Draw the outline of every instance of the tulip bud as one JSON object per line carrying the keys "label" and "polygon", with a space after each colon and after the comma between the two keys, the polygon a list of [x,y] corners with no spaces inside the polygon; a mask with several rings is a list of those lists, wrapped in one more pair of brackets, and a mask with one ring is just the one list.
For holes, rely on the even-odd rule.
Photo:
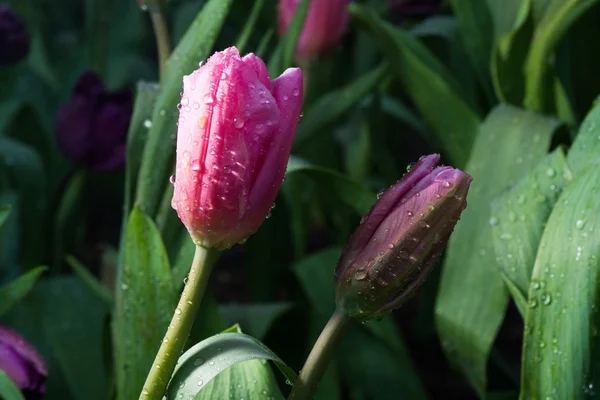
{"label": "tulip bud", "polygon": [[337,303],[347,315],[362,320],[377,318],[401,306],[423,282],[440,256],[452,231],[466,205],[466,197],[471,178],[468,174],[450,167],[435,167],[439,161],[439,155],[425,156],[399,181],[383,193],[373,207],[363,218],[344,249],[335,270]]}
{"label": "tulip bud", "polygon": [[7,6],[0,6],[0,65],[7,65],[15,63],[25,57],[29,51],[30,45],[30,41],[28,33],[21,19]]}
{"label": "tulip bud", "polygon": [[[301,61],[307,60],[317,55],[325,53],[329,51],[335,47],[341,39],[344,33],[348,22],[349,16],[346,8],[350,0],[311,0],[306,18],[300,36],[296,50],[296,58]],[[298,7],[300,0],[280,0],[279,4],[278,23],[278,27],[279,35],[282,36],[287,30],[294,16],[297,7]]]}
{"label": "tulip bud", "polygon": [[44,362],[40,355],[21,337],[16,333],[6,327],[0,326],[0,367],[22,392],[26,400],[41,399],[45,392],[45,382],[47,375],[47,370]]}
{"label": "tulip bud", "polygon": [[99,77],[94,72],[87,72],[81,75],[73,90],[73,95],[69,103],[62,106],[58,113],[56,134],[59,147],[65,156],[73,163],[93,171],[109,171],[114,170],[124,165],[126,148],[127,135],[133,107],[132,94],[126,91],[111,93],[107,93]]}
{"label": "tulip bud", "polygon": [[172,205],[196,244],[206,247],[225,248],[244,240],[256,231],[269,212],[282,182],[301,110],[303,94],[302,70],[292,67],[271,82],[264,61],[251,53],[241,58],[235,46],[214,54],[202,67],[183,78],[184,85],[178,125],[176,175]]}

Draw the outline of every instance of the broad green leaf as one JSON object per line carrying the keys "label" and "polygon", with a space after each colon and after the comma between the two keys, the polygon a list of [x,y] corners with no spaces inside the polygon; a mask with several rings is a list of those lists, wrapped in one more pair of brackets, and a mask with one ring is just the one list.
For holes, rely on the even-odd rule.
{"label": "broad green leaf", "polygon": [[147,374],[155,357],[176,305],[177,293],[169,265],[168,258],[158,231],[151,219],[135,206],[130,216],[126,232],[124,262],[117,278],[115,311],[113,325],[113,341],[115,348],[115,360],[117,391],[117,398],[123,400],[137,398],[141,391]]}
{"label": "broad green leaf", "polygon": [[289,303],[267,303],[263,304],[234,304],[224,305],[218,308],[228,324],[237,323],[250,335],[260,340],[262,340],[275,320],[287,311],[293,306]]}
{"label": "broad green leaf", "polygon": [[560,194],[572,179],[572,175],[567,165],[566,159],[562,148],[558,148],[535,167],[529,174],[510,190],[492,202],[492,208],[490,220],[497,263],[505,277],[513,283],[519,291],[522,297],[526,299],[536,254],[546,222]]}
{"label": "broad green leaf", "polygon": [[239,333],[222,333],[206,339],[192,347],[180,357],[167,390],[167,399],[188,398],[197,394],[202,385],[206,385],[220,373],[233,365],[250,360],[272,360],[289,382],[294,383],[297,375],[274,353],[258,340],[250,336]]}
{"label": "broad green leaf", "polygon": [[598,382],[598,363],[597,359],[598,339],[598,323],[597,310],[600,305],[598,294],[600,290],[600,229],[600,169],[594,168],[577,178],[564,190],[550,216],[543,234],[533,270],[529,291],[529,306],[526,316],[523,345],[523,363],[520,399],[546,398],[569,399],[593,398]]}
{"label": "broad green leaf", "polygon": [[7,375],[4,371],[0,370],[0,398],[7,400],[25,400],[23,396],[20,391],[13,382]]}
{"label": "broad green leaf", "polygon": [[38,154],[34,149],[15,140],[0,136],[0,171],[4,170],[8,172],[11,187],[19,193],[19,201],[22,208],[28,211],[21,215],[22,232],[21,255],[22,264],[27,267],[40,263],[45,250],[46,239],[43,221],[46,217],[45,212],[47,204],[46,172]]}
{"label": "broad green leaf", "polygon": [[534,35],[535,39],[532,43],[525,66],[526,82],[524,104],[525,108],[536,111],[545,112],[551,111],[553,93],[552,92],[553,79],[550,67],[550,57],[554,54],[555,48],[566,32],[577,19],[598,0],[552,0],[536,28]]}
{"label": "broad green leaf", "polygon": [[0,316],[9,310],[30,291],[39,278],[42,273],[48,269],[45,267],[37,267],[24,274],[17,279],[1,287],[0,288]]}
{"label": "broad green leaf", "polygon": [[458,83],[444,66],[416,39],[409,34],[383,21],[369,8],[357,5],[351,5],[350,10],[353,17],[364,24],[375,37],[388,59],[394,72],[397,73],[406,91],[422,114],[424,119],[431,125],[441,146],[455,165],[461,166],[465,164],[475,136],[480,119],[476,112],[466,101],[467,97]]}
{"label": "broad green leaf", "polygon": [[66,258],[67,263],[71,266],[75,273],[81,281],[81,282],[85,284],[91,292],[104,302],[109,309],[112,309],[114,302],[113,295],[105,285],[97,280],[97,278],[92,275],[87,268],[83,265],[74,257],[69,255]]}
{"label": "broad green leaf", "polygon": [[[126,217],[133,206],[133,200],[135,196],[135,187],[145,145],[148,137],[148,133],[152,125],[152,117],[154,108],[159,92],[160,86],[156,83],[141,81],[138,82],[133,112],[127,136],[127,151],[125,171],[125,191],[124,210]],[[124,217],[124,230],[125,228],[127,219]]]}
{"label": "broad green leaf", "polygon": [[103,355],[103,335],[108,309],[97,297],[90,292],[74,277],[62,277],[42,282],[34,289],[36,296],[42,296],[37,300],[42,301],[42,325],[53,355],[67,384],[73,399],[78,400],[105,400],[108,395],[108,385],[105,365]]}
{"label": "broad green leaf", "polygon": [[255,27],[258,18],[262,10],[264,4],[264,0],[258,0],[254,2],[252,10],[242,31],[239,36],[235,47],[243,54],[248,41]]}
{"label": "broad green leaf", "polygon": [[466,170],[473,178],[467,201],[468,205],[450,238],[440,284],[435,313],[437,329],[445,352],[450,362],[464,374],[480,396],[484,396],[486,388],[486,368],[489,352],[504,315],[508,299],[496,262],[493,246],[490,206],[491,201],[516,183],[545,156],[553,133],[558,125],[557,121],[509,106],[501,105],[493,110],[480,127]]}
{"label": "broad green leaf", "polygon": [[300,121],[293,144],[294,148],[300,147],[318,133],[329,124],[339,118],[352,107],[370,94],[389,72],[387,64],[382,64],[343,87],[334,91],[327,93],[315,101],[307,115]]}
{"label": "broad green leaf", "polygon": [[309,8],[311,0],[302,0],[296,3],[296,8],[294,16],[285,33],[281,39],[277,47],[274,51],[268,64],[268,69],[272,77],[279,76],[284,70],[292,65],[298,41],[300,37]]}
{"label": "broad green leaf", "polygon": [[198,63],[208,57],[214,43],[228,13],[232,0],[208,0],[188,30],[171,55],[166,65],[164,74],[160,82],[161,90],[156,100],[147,141],[142,156],[137,184],[136,198],[135,202],[145,214],[151,216],[155,215],[172,170],[175,151],[176,122],[178,114],[176,106],[180,98],[183,76],[198,68]]}
{"label": "broad green leaf", "polygon": [[286,176],[297,173],[302,173],[307,175],[325,188],[329,193],[336,194],[341,201],[354,208],[361,215],[366,213],[375,202],[375,194],[362,185],[335,171],[325,168],[313,165],[304,160],[291,155],[287,165]]}
{"label": "broad green leaf", "polygon": [[[381,322],[373,321],[361,326],[352,326],[346,336],[342,341],[336,357],[342,367],[340,372],[346,376],[349,385],[360,388],[364,398],[397,398],[399,392],[406,393],[407,398],[421,399],[427,397],[413,366],[408,352],[400,334],[391,317],[384,317]],[[341,252],[341,248],[331,248],[311,255],[295,263],[293,269],[303,288],[313,309],[322,317],[329,318],[335,307],[335,296],[334,269]]]}
{"label": "broad green leaf", "polygon": [[587,169],[593,166],[597,166],[600,161],[600,96],[595,102],[593,107],[584,120],[574,141],[568,153],[567,158],[569,165],[576,176],[580,175]]}

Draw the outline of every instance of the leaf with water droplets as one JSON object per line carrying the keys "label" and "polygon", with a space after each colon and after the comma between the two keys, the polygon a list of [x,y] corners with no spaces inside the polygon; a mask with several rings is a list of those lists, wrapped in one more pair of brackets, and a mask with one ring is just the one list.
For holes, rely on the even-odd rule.
{"label": "leaf with water droplets", "polygon": [[266,360],[272,360],[289,382],[295,382],[296,374],[274,353],[258,340],[242,333],[230,332],[213,336],[193,346],[180,357],[167,390],[167,399],[171,400],[195,398],[196,399],[227,398],[233,393],[248,399],[265,397],[265,390],[269,396],[273,396],[277,399],[282,399],[281,394],[268,366],[262,363]]}
{"label": "leaf with water droplets", "polygon": [[[492,225],[502,224],[501,220],[491,213],[490,203],[504,191],[515,184],[546,156],[553,132],[558,126],[558,121],[509,106],[502,105],[495,108],[480,127],[466,170],[473,178],[467,200],[468,205],[449,240],[436,306],[436,319],[437,329],[449,360],[462,372],[480,395],[484,396],[486,388],[488,355],[504,316],[508,300],[504,283],[499,273],[493,248]],[[515,213],[514,220],[521,217]]]}
{"label": "leaf with water droplets", "polygon": [[[588,398],[590,388],[599,385],[600,351],[597,333],[600,304],[600,199],[598,192],[600,188],[600,169],[588,169],[586,174],[577,178],[565,188],[551,213],[541,239],[528,292],[530,302],[537,302],[537,307],[530,307],[527,311],[525,322],[526,326],[523,344],[522,399],[546,398],[561,399],[579,399]],[[585,226],[577,230],[576,225],[578,220],[586,220]]]}
{"label": "leaf with water droplets", "polygon": [[160,235],[153,221],[135,206],[129,218],[124,241],[124,259],[118,274],[116,286],[115,310],[113,324],[113,342],[115,347],[117,387],[118,399],[133,399],[139,396],[147,374],[152,364],[170,320],[177,301],[177,294],[167,255]]}
{"label": "leaf with water droplets", "polygon": [[[504,275],[515,287],[519,292],[521,297],[512,295],[517,302],[522,296],[526,299],[532,271],[540,239],[547,220],[562,190],[573,179],[562,148],[558,148],[543,160],[513,188],[492,202],[492,215],[496,222],[492,227],[492,231],[497,264]],[[515,214],[515,218],[509,217]],[[547,173],[553,171],[552,175]],[[509,290],[513,293],[509,285]]]}

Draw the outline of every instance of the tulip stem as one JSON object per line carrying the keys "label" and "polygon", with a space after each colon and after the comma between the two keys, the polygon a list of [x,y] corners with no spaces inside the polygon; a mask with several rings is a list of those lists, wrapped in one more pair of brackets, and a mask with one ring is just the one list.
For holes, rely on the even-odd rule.
{"label": "tulip stem", "polygon": [[340,309],[336,309],[321,333],[309,355],[290,394],[289,400],[299,400],[312,399],[320,381],[322,378],[333,355],[334,351],[344,334],[350,322],[350,318],[343,313]]}
{"label": "tulip stem", "polygon": [[170,54],[170,49],[168,29],[167,28],[163,13],[160,9],[150,11],[150,15],[152,22],[157,45],[158,56],[159,60],[159,68],[160,76],[162,77],[164,72],[165,66]]}
{"label": "tulip stem", "polygon": [[201,246],[197,246],[187,281],[172,319],[153,364],[148,375],[139,400],[162,400],[178,359],[182,352],[196,316],[212,270],[212,263],[209,259],[212,251]]}

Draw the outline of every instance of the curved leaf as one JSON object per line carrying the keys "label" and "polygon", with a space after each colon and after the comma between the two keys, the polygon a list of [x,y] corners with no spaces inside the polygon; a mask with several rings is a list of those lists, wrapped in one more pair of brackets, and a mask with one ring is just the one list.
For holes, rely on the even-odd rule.
{"label": "curved leaf", "polygon": [[179,359],[167,391],[167,399],[173,399],[188,398],[197,394],[201,386],[206,385],[219,374],[231,366],[249,360],[272,360],[289,382],[294,383],[297,375],[281,359],[258,340],[243,333],[228,333],[218,334],[206,339],[192,347],[185,353]]}
{"label": "curved leaf", "polygon": [[0,398],[7,400],[24,400],[24,398],[20,391],[13,382],[7,375],[4,371],[0,370]]}
{"label": "curved leaf", "polygon": [[449,241],[437,299],[435,313],[437,329],[446,354],[451,363],[461,371],[480,395],[484,395],[486,388],[488,355],[505,313],[508,297],[496,263],[490,221],[490,202],[506,189],[512,186],[545,156],[553,133],[558,126],[558,121],[509,106],[501,105],[494,109],[482,124],[466,169],[473,177],[467,200],[468,204]]}
{"label": "curved leaf", "polygon": [[599,384],[598,377],[598,309],[600,305],[600,204],[600,169],[590,169],[586,174],[577,179],[564,190],[551,214],[541,240],[529,287],[529,302],[524,333],[521,399],[547,398],[560,399],[566,398],[573,399],[595,398],[594,389]]}

